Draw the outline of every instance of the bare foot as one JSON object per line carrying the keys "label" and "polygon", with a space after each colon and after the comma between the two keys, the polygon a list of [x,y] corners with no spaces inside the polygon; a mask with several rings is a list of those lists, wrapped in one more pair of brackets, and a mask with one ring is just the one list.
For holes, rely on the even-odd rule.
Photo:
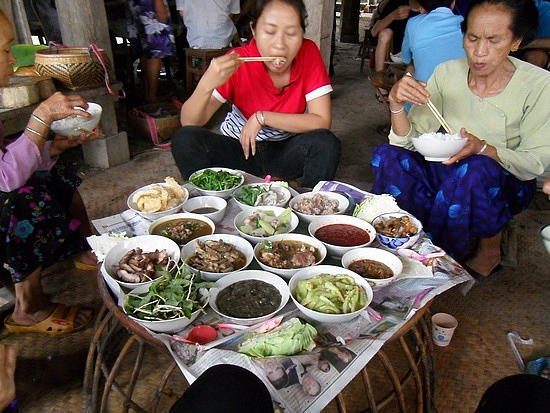
{"label": "bare foot", "polygon": [[94,253],[93,253],[89,250],[87,250],[80,253],[75,256],[75,259],[85,264],[87,264],[94,265],[98,263],[97,258]]}

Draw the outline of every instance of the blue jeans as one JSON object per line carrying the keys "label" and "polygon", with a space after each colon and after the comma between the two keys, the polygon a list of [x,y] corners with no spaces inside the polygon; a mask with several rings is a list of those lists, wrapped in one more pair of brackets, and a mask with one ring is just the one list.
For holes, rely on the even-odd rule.
{"label": "blue jeans", "polygon": [[324,129],[313,130],[282,141],[270,142],[257,142],[256,155],[245,159],[240,142],[236,139],[220,135],[203,128],[194,126],[186,126],[179,129],[172,138],[171,144],[172,154],[182,176],[186,179],[197,170],[209,167],[225,167],[239,169],[258,176],[272,175],[287,180],[301,178],[301,185],[305,187],[314,187],[320,180],[333,180],[340,157],[341,144],[339,140],[331,131]]}

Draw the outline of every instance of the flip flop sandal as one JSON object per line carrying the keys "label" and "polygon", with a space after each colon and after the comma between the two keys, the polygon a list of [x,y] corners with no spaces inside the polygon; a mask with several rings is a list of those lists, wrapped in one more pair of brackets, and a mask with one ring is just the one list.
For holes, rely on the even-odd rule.
{"label": "flip flop sandal", "polygon": [[98,263],[92,264],[88,264],[75,259],[73,261],[75,268],[85,271],[93,271],[97,272],[100,268],[100,264]]}
{"label": "flip flop sandal", "polygon": [[79,306],[67,306],[63,304],[57,304],[52,313],[44,320],[34,325],[29,326],[25,326],[14,323],[11,314],[4,319],[4,325],[9,332],[16,333],[41,333],[51,335],[63,335],[81,330],[89,324],[93,317],[91,316],[80,325],[77,327],[74,326],[74,321],[78,312],[83,308]]}
{"label": "flip flop sandal", "polygon": [[464,264],[463,263],[463,268],[479,283],[480,283],[496,275],[502,271],[504,267],[500,264],[499,264],[493,269],[489,275],[485,276],[479,273],[468,266]]}

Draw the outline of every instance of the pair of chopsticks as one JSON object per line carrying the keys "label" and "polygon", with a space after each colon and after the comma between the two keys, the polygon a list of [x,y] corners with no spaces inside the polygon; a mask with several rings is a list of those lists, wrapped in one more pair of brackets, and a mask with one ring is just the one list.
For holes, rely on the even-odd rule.
{"label": "pair of chopsticks", "polygon": [[[428,98],[427,106],[432,112],[435,117],[440,123],[446,131],[446,132],[450,134],[454,134],[454,131],[446,121],[438,110],[430,99]],[[412,76],[408,71],[405,76]]]}
{"label": "pair of chopsticks", "polygon": [[259,56],[261,57],[239,57],[237,60],[244,62],[264,62],[277,61],[277,60],[285,62],[287,60],[283,57],[269,56],[262,57],[264,56]]}

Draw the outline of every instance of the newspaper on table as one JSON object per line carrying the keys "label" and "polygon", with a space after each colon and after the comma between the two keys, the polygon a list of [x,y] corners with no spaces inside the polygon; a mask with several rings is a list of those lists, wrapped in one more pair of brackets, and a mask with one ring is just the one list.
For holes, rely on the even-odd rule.
{"label": "newspaper on table", "polygon": [[[369,306],[357,319],[348,322],[336,324],[314,322],[304,317],[291,301],[281,312],[286,320],[297,317],[314,326],[318,331],[315,350],[287,357],[253,358],[237,352],[239,344],[250,331],[233,328],[217,328],[218,336],[216,340],[204,345],[184,343],[176,338],[186,338],[190,329],[196,325],[205,324],[214,326],[227,322],[209,307],[205,308],[205,313],[184,330],[173,335],[150,333],[165,343],[187,381],[191,383],[209,367],[219,364],[234,364],[254,372],[264,383],[270,391],[277,412],[317,412],[322,410],[361,370],[376,354],[385,343],[420,309],[436,296],[457,285],[472,280],[471,276],[449,255],[421,261],[400,257],[404,264],[402,274],[391,284],[375,289],[373,299]],[[100,233],[107,233],[117,228],[131,235],[140,234],[140,228],[148,225],[147,221],[125,213],[93,222]],[[350,185],[335,181],[322,181],[313,189],[346,192],[358,203],[370,194]],[[240,210],[235,201],[230,199],[225,218],[217,225],[216,232],[236,233],[232,220]],[[441,250],[424,236],[412,248],[422,255]],[[111,277],[104,276],[107,283],[120,300],[125,293]],[[308,231],[299,226],[297,231]],[[338,265],[335,261],[327,263]]]}

